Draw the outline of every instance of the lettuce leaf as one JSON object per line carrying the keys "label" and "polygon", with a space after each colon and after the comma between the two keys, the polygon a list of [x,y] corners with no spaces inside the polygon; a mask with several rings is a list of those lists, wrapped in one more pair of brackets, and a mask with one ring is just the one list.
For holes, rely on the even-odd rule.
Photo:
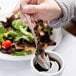
{"label": "lettuce leaf", "polygon": [[19,20],[15,20],[12,22],[12,26],[17,30],[16,34],[17,32],[17,38],[16,36],[15,41],[17,41],[21,39],[22,38],[30,42],[32,42],[34,40],[34,36],[32,35],[33,34],[27,31],[28,27],[27,25],[23,23],[21,19],[17,19]]}
{"label": "lettuce leaf", "polygon": [[5,29],[3,25],[0,25],[0,34],[3,34],[5,31]]}
{"label": "lettuce leaf", "polygon": [[0,24],[0,43],[4,41],[3,35],[5,31],[5,30],[4,26]]}
{"label": "lettuce leaf", "polygon": [[17,36],[15,37],[15,41],[19,41],[20,39],[24,39],[31,43],[33,40],[33,38],[32,38],[28,36],[27,36],[18,30],[16,33],[17,33]]}

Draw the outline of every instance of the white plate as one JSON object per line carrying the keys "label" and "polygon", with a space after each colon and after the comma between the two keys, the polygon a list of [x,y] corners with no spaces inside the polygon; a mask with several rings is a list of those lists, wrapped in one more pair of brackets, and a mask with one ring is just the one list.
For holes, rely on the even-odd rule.
{"label": "white plate", "polygon": [[54,28],[52,36],[50,36],[51,39],[56,42],[56,45],[54,46],[49,46],[45,49],[46,51],[51,50],[52,52],[55,48],[56,50],[56,48],[59,44],[62,39],[62,34],[61,27],[57,28]]}
{"label": "white plate", "polygon": [[[2,20],[7,21],[5,19],[8,14],[9,16],[9,13],[11,13],[13,9],[18,2],[20,0],[5,0],[7,1],[3,0],[0,0],[0,9],[1,7],[0,12],[0,20]],[[54,46],[50,46],[45,49],[46,51],[49,50],[54,50],[59,44],[62,38],[62,35],[61,28],[58,28],[53,30],[53,36],[52,34],[51,39],[53,39],[56,43],[56,45]],[[1,53],[0,54],[0,59],[8,60],[13,61],[18,61],[27,60],[31,59],[32,55],[22,56],[13,56]]]}
{"label": "white plate", "polygon": [[[59,44],[62,39],[62,35],[61,28],[58,28],[53,30],[53,36],[52,34],[51,39],[53,39],[56,43],[56,45],[54,46],[50,46],[45,49],[45,51],[53,51],[55,48],[56,50],[56,48]],[[0,59],[8,60],[13,61],[17,61],[30,60],[34,54],[32,55],[20,56],[13,56],[6,54],[0,53]]]}

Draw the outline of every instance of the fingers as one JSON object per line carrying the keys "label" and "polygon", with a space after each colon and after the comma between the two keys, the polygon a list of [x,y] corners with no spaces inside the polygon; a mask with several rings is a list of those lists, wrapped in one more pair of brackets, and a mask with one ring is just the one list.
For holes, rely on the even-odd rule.
{"label": "fingers", "polygon": [[[24,24],[28,24],[27,20],[26,19],[22,13],[20,10],[20,12],[21,18],[24,23]],[[33,17],[31,14],[30,18],[31,16],[31,20],[33,27],[33,29],[36,25]]]}
{"label": "fingers", "polygon": [[14,9],[13,13],[14,15],[17,14],[20,9],[20,4],[24,2],[27,3],[28,3],[32,0],[20,0]]}
{"label": "fingers", "polygon": [[36,25],[36,24],[33,16],[31,14],[30,18],[31,16],[31,20],[33,27],[33,29]]}
{"label": "fingers", "polygon": [[20,10],[20,15],[22,16],[20,16],[22,20],[24,23],[25,24],[27,24],[27,20],[26,19]]}
{"label": "fingers", "polygon": [[12,13],[13,13],[13,15],[17,14],[20,9],[20,5],[17,5]]}
{"label": "fingers", "polygon": [[31,21],[33,24],[35,21],[33,15],[30,15]]}
{"label": "fingers", "polygon": [[42,11],[42,9],[40,5],[25,5],[23,9],[22,10],[23,12],[28,14],[32,14]]}

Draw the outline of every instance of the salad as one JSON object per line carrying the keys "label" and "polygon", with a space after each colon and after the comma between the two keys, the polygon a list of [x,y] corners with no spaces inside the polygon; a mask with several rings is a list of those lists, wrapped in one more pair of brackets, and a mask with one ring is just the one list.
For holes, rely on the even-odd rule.
{"label": "salad", "polygon": [[[27,24],[24,24],[20,18],[19,12],[17,15],[12,15],[11,17],[7,18],[7,20],[5,23],[4,21],[0,21],[0,52],[4,53],[5,54],[16,56],[20,56],[29,55],[35,53],[36,49],[35,47],[34,36],[32,34],[30,29],[29,29]],[[34,30],[36,34],[38,42],[41,48],[45,48],[50,45],[54,45],[52,46],[56,45],[56,41],[55,43],[54,41],[50,39],[50,35],[54,34],[52,32],[53,29],[48,26],[47,23],[42,21],[43,20],[39,20],[37,21],[36,22],[36,27],[35,25]]]}

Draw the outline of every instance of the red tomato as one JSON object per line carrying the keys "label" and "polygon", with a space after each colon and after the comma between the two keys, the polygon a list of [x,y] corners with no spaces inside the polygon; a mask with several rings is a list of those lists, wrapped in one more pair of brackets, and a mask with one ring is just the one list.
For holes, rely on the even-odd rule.
{"label": "red tomato", "polygon": [[6,41],[2,42],[1,46],[3,49],[7,49],[11,46],[12,42],[9,40],[4,40]]}

